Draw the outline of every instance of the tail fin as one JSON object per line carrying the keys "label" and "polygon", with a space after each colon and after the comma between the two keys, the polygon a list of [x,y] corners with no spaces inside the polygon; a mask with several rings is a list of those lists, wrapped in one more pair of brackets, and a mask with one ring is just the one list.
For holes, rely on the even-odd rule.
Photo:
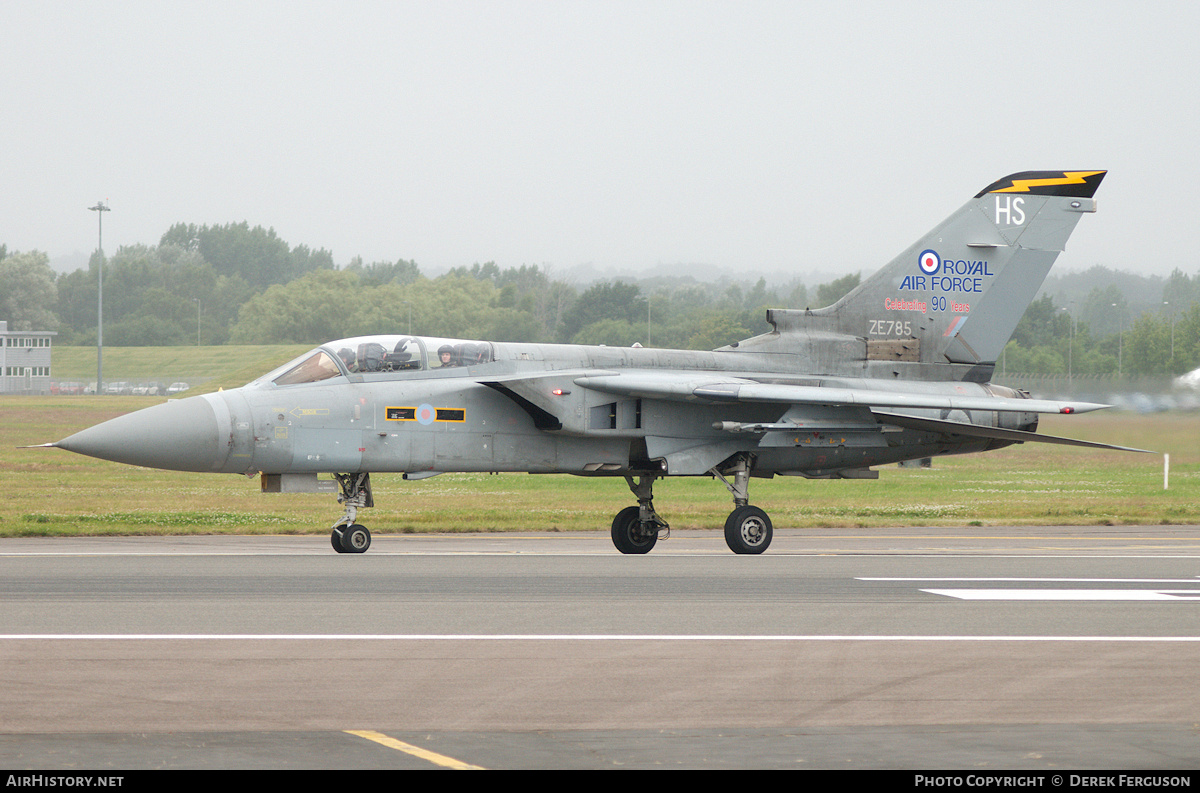
{"label": "tail fin", "polygon": [[867,359],[911,360],[932,363],[994,364],[1083,212],[1095,212],[1094,194],[1106,171],[1038,171],[1013,174],[995,182],[833,306],[810,313],[832,319],[837,332],[868,339]]}

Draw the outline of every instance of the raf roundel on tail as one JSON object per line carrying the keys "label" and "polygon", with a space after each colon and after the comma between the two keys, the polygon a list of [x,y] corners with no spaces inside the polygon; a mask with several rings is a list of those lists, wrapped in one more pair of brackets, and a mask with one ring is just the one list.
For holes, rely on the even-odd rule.
{"label": "raf roundel on tail", "polygon": [[750,504],[750,477],[875,478],[875,466],[935,456],[979,452],[1028,441],[1102,446],[1036,434],[1039,413],[1083,413],[1105,405],[1030,399],[1029,394],[989,383],[997,358],[1079,219],[1097,208],[1093,197],[1105,171],[1040,171],[1013,174],[990,185],[833,306],[816,310],[768,310],[770,332],[712,351],[469,341],[390,333],[331,341],[240,388],[172,401],[104,422],[48,446],[133,465],[175,470],[260,475],[264,491],[303,492],[338,488],[345,513],[333,525],[331,542],[336,552],[361,553],[371,545],[370,532],[357,522],[359,510],[372,506],[371,472],[402,472],[410,480],[450,472],[523,472],[625,477],[637,503],[617,512],[611,527],[613,543],[621,553],[646,554],[670,529],[653,504],[653,484],[665,476],[710,476],[727,486],[735,506],[725,523],[725,539],[735,553],[758,554],[767,549],[774,529],[766,511]]}

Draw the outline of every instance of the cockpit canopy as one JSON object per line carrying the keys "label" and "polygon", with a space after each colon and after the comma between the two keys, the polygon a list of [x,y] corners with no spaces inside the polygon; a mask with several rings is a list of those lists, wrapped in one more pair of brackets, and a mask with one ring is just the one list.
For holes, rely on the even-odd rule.
{"label": "cockpit canopy", "polygon": [[277,386],[316,382],[340,376],[397,373],[471,366],[494,361],[494,349],[488,342],[399,335],[357,337],[330,342],[261,377],[257,382],[271,382]]}

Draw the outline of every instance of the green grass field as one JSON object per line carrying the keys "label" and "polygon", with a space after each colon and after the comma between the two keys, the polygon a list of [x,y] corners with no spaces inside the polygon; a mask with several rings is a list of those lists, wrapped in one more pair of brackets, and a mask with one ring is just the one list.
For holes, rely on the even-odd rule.
{"label": "green grass field", "polygon": [[[882,467],[879,480],[751,480],[751,501],[769,511],[777,527],[885,527],[916,526],[1200,524],[1200,413],[1136,415],[1107,412],[1043,419],[1041,432],[1151,449],[1171,454],[1170,490],[1163,491],[1163,457],[1038,444],[1016,446],[987,454],[935,459],[931,470]],[[4,485],[0,501],[0,536],[183,534],[324,533],[342,511],[331,494],[261,494],[256,477],[156,471],[100,461],[56,449],[16,447],[53,441],[106,419],[162,401],[154,397],[13,397],[0,397],[0,468]],[[622,479],[556,476],[451,474],[411,483],[384,473],[372,477],[376,508],[362,512],[360,519],[375,533],[430,532],[607,530],[616,511],[635,502]],[[655,487],[655,505],[674,529],[720,529],[733,504],[722,484],[705,477],[661,480]]]}

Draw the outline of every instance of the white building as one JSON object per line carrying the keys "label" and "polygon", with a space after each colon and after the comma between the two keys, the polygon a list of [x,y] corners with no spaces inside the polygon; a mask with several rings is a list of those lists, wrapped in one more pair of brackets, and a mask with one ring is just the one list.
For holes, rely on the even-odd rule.
{"label": "white building", "polygon": [[7,321],[0,321],[0,389],[0,393],[29,393],[46,394],[50,392],[52,338],[57,333],[49,331],[9,331]]}

